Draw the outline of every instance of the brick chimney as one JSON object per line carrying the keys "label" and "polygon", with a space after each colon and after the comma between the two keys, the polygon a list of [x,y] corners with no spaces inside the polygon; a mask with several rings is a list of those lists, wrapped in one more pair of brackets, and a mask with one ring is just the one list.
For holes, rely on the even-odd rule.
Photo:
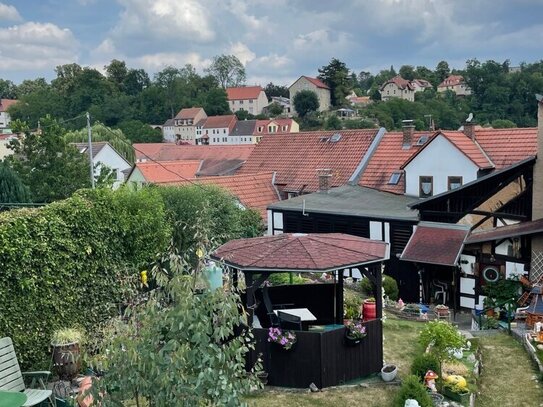
{"label": "brick chimney", "polygon": [[475,140],[475,128],[476,124],[473,120],[469,122],[464,122],[463,127],[463,133],[467,136],[473,140]]}
{"label": "brick chimney", "polygon": [[402,123],[403,138],[402,142],[402,146],[405,148],[410,148],[412,144],[415,127],[413,124],[413,120],[403,120]]}
{"label": "brick chimney", "polygon": [[[538,123],[537,146],[537,158],[533,170],[533,183],[532,206],[532,220],[543,219],[543,97],[537,94],[538,106]],[[539,276],[543,267],[543,235],[534,235],[532,239],[532,248],[531,265],[530,278],[533,282]]]}
{"label": "brick chimney", "polygon": [[327,193],[329,189],[329,185],[331,176],[332,176],[331,171],[331,169],[317,169],[317,173],[319,180],[319,192],[322,192]]}

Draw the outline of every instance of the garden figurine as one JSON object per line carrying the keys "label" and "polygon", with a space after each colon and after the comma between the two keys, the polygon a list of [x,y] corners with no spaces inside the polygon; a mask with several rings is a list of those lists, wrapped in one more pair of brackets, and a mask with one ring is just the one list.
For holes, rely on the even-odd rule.
{"label": "garden figurine", "polygon": [[438,392],[437,391],[435,380],[439,377],[434,371],[430,370],[429,369],[426,373],[424,378],[426,387],[432,391],[434,393]]}

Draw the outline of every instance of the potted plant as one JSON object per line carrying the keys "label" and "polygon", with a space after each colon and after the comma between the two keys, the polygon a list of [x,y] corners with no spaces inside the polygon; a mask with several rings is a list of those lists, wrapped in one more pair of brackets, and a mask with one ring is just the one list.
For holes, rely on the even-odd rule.
{"label": "potted plant", "polygon": [[382,379],[386,382],[389,382],[395,379],[396,376],[398,371],[397,366],[393,364],[385,364],[381,370],[381,375]]}
{"label": "potted plant", "polygon": [[270,327],[268,334],[268,342],[278,345],[280,349],[287,350],[291,350],[295,345],[297,341],[296,334],[292,331],[284,331],[279,328]]}
{"label": "potted plant", "polygon": [[375,319],[376,317],[376,304],[374,296],[369,298],[365,300],[364,299],[363,306],[362,314],[364,320]]}
{"label": "potted plant", "polygon": [[351,321],[346,325],[345,336],[345,340],[346,344],[350,346],[354,346],[360,344],[363,338],[367,336],[366,326],[362,325],[361,321]]}
{"label": "potted plant", "polygon": [[438,316],[448,316],[449,314],[449,307],[443,304],[439,304],[435,306],[435,311]]}
{"label": "potted plant", "polygon": [[444,383],[442,390],[443,395],[451,400],[461,403],[465,405],[469,402],[470,395],[470,391],[465,387],[460,386],[455,383]]}
{"label": "potted plant", "polygon": [[60,378],[64,380],[71,380],[77,376],[81,368],[81,346],[83,343],[83,333],[79,330],[72,328],[64,328],[54,332],[52,337],[51,344],[53,356],[53,363]]}

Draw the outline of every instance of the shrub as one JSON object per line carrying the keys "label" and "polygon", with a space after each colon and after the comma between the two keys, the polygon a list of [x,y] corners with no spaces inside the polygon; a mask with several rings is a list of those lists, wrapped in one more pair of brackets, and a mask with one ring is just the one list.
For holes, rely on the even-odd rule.
{"label": "shrub", "polygon": [[166,248],[171,234],[170,229],[165,219],[163,204],[159,195],[151,191],[134,192],[123,189],[116,191],[98,189],[82,191],[63,201],[59,201],[39,209],[24,209],[7,212],[0,215],[0,262],[2,266],[2,282],[0,289],[0,334],[12,337],[18,357],[23,369],[48,367],[50,359],[48,353],[50,338],[55,330],[68,326],[82,326],[90,335],[97,324],[118,313],[118,305],[126,299],[128,284],[123,283],[139,273],[158,253]]}
{"label": "shrub", "polygon": [[419,378],[419,380],[423,380],[425,375],[428,370],[431,370],[438,373],[440,368],[439,364],[439,360],[433,355],[429,353],[424,353],[415,357],[412,364],[411,369],[411,373]]}
{"label": "shrub", "polygon": [[[271,273],[268,279],[272,285],[285,285],[290,284],[290,273]],[[297,273],[292,273],[292,284],[302,284],[308,281]]]}
{"label": "shrub", "polygon": [[[387,275],[383,275],[383,288],[385,289],[385,293],[391,300],[396,301],[399,295],[399,289],[397,283],[395,279]],[[375,296],[374,287],[372,282],[366,277],[361,280],[360,285],[364,293],[371,296]]]}
{"label": "shrub", "polygon": [[419,340],[424,349],[430,346],[430,352],[436,357],[439,362],[440,366],[438,374],[442,377],[442,363],[445,361],[454,359],[450,351],[450,350],[464,347],[466,343],[465,339],[457,329],[450,323],[443,321],[431,321],[426,324],[420,335]]}
{"label": "shrub", "polygon": [[406,399],[412,399],[417,400],[421,407],[432,407],[433,405],[432,401],[423,384],[419,380],[417,376],[413,375],[409,375],[403,380],[402,385],[395,399],[394,404],[395,407],[404,407]]}

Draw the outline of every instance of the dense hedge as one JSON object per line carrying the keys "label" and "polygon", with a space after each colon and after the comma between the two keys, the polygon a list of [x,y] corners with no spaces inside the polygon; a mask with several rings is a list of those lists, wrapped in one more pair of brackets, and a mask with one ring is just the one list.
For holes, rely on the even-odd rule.
{"label": "dense hedge", "polygon": [[50,358],[48,348],[52,331],[63,327],[81,325],[91,334],[97,323],[116,313],[117,304],[122,301],[124,285],[120,282],[127,276],[133,276],[167,246],[171,236],[171,227],[167,221],[162,197],[153,190],[130,191],[88,190],[77,193],[71,198],[51,204],[40,209],[25,209],[3,213],[0,217],[0,336],[11,336],[14,341],[19,361],[24,368],[48,368]]}

